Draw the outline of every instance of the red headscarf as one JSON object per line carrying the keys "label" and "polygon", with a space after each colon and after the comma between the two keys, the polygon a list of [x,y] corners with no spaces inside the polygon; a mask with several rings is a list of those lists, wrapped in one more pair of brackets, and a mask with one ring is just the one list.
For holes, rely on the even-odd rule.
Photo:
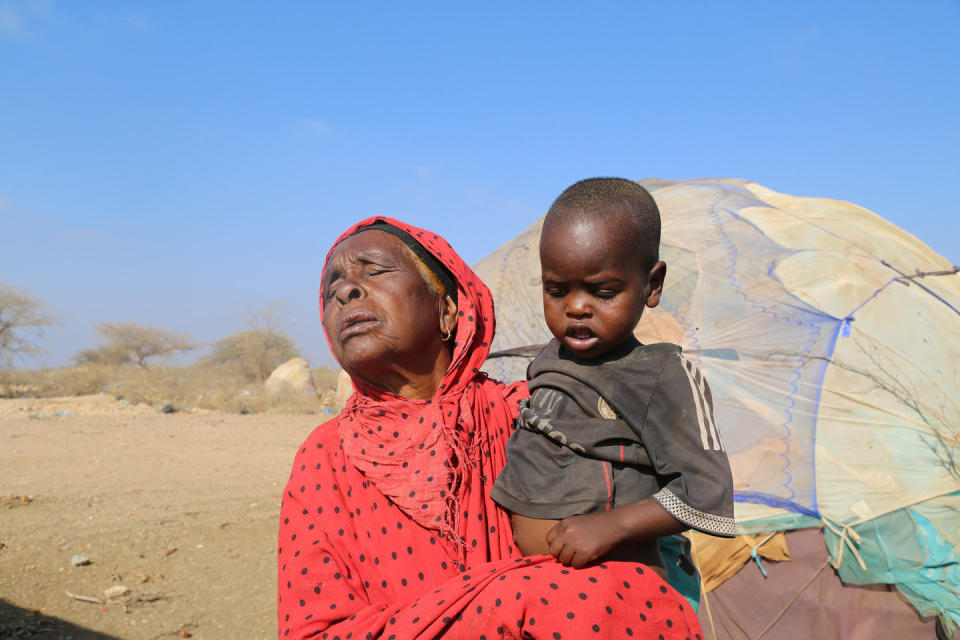
{"label": "red headscarf", "polygon": [[[488,388],[486,374],[478,370],[486,358],[494,335],[495,323],[492,293],[441,237],[391,218],[371,217],[355,225],[342,234],[333,247],[363,227],[382,221],[406,232],[450,270],[458,287],[458,320],[452,360],[434,398],[421,400],[400,397],[357,378],[352,379],[355,388],[337,422],[345,455],[380,491],[420,525],[437,531],[459,548],[462,544],[458,519],[469,466],[476,453],[475,407],[485,407],[502,400],[504,391]],[[323,316],[322,292],[320,309]]]}

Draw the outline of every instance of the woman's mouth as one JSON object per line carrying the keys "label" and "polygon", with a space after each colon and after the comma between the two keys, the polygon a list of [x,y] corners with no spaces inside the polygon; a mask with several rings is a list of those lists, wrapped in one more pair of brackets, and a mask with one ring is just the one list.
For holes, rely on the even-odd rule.
{"label": "woman's mouth", "polygon": [[575,351],[585,351],[590,349],[597,344],[599,340],[598,336],[588,327],[581,325],[575,325],[567,328],[564,337],[564,343],[571,349]]}
{"label": "woman's mouth", "polygon": [[342,341],[350,337],[363,333],[380,323],[378,319],[372,312],[365,310],[356,310],[350,312],[341,319],[339,325],[339,337]]}

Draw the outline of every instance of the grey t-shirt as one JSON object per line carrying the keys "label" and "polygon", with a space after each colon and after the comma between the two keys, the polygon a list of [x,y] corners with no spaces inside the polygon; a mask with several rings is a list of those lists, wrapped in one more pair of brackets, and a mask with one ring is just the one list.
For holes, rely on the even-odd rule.
{"label": "grey t-shirt", "polygon": [[718,536],[734,536],[732,475],[713,415],[711,393],[700,371],[681,355],[680,346],[669,344],[642,345],[633,339],[597,361],[578,360],[554,339],[531,364],[528,373],[531,394],[517,421],[517,428],[507,444],[507,464],[497,479],[491,494],[498,503],[513,512],[533,518],[556,519],[606,509],[652,497],[675,518],[694,529]]}

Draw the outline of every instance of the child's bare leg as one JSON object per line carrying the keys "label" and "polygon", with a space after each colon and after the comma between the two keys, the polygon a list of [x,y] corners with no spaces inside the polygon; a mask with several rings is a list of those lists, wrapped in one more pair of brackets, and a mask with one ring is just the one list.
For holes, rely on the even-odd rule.
{"label": "child's bare leg", "polygon": [[546,541],[546,535],[560,520],[536,519],[513,513],[511,517],[514,541],[522,554],[526,556],[542,554],[549,554],[549,546]]}

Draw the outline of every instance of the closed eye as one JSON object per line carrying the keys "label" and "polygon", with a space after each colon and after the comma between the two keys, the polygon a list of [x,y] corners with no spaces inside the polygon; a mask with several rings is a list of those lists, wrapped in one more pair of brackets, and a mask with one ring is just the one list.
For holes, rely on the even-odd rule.
{"label": "closed eye", "polygon": [[560,298],[566,295],[566,290],[560,287],[552,286],[544,286],[544,291],[548,296],[556,298]]}
{"label": "closed eye", "polygon": [[330,300],[335,294],[336,290],[334,285],[341,279],[341,272],[337,270],[332,270],[327,277],[327,282],[323,285],[322,290],[323,300]]}
{"label": "closed eye", "polygon": [[613,278],[605,278],[590,282],[586,282],[585,284],[591,294],[595,297],[601,299],[610,299],[614,298],[624,290],[624,284],[619,279]]}
{"label": "closed eye", "polygon": [[618,295],[619,291],[603,289],[601,290],[596,290],[592,293],[595,297],[603,299],[611,299]]}
{"label": "closed eye", "polygon": [[373,276],[378,275],[395,270],[395,265],[385,263],[381,260],[370,257],[360,257],[358,261],[362,266],[364,276]]}

